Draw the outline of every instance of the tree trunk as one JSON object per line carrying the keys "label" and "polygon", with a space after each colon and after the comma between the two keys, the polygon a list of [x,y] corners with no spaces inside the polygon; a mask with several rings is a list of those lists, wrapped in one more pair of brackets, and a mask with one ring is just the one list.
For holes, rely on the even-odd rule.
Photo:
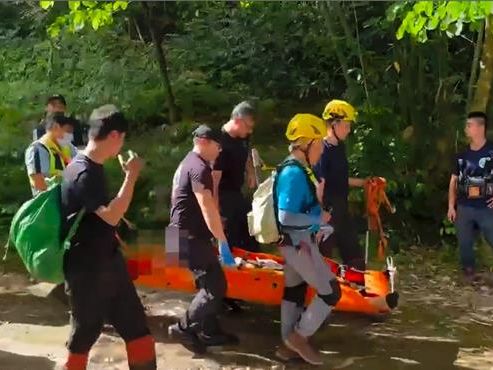
{"label": "tree trunk", "polygon": [[490,96],[492,80],[493,80],[493,16],[491,15],[486,19],[485,26],[485,32],[482,51],[481,55],[480,70],[478,81],[473,102],[471,106],[471,110],[477,110],[485,112],[487,111],[488,104]]}
{"label": "tree trunk", "polygon": [[481,55],[482,45],[483,47],[484,33],[485,23],[483,20],[482,24],[483,23],[479,30],[478,35],[475,46],[473,60],[471,66],[471,72],[469,81],[468,85],[467,106],[467,111],[469,111],[471,106],[473,97],[474,91],[478,77],[479,64],[479,60]]}
{"label": "tree trunk", "polygon": [[174,96],[169,76],[166,58],[165,53],[162,47],[161,38],[159,37],[154,24],[150,8],[146,2],[142,2],[142,6],[144,7],[146,19],[148,24],[150,34],[155,48],[156,56],[158,61],[163,82],[166,91],[167,103],[169,114],[169,123],[174,124],[177,119],[177,110]]}
{"label": "tree trunk", "polygon": [[333,20],[331,17],[332,13],[328,3],[320,3],[324,7],[324,11],[325,15],[324,18],[328,33],[334,49],[334,52],[338,60],[342,70],[344,78],[346,82],[349,96],[353,97],[357,86],[355,82],[349,74],[349,67],[347,61],[340,48],[337,41],[337,36],[334,29],[332,25]]}
{"label": "tree trunk", "polygon": [[366,76],[363,58],[363,53],[362,53],[360,40],[358,26],[359,28],[359,25],[356,8],[354,4],[354,2],[352,2],[353,11],[355,23],[355,31],[356,35],[357,51],[359,60],[361,68],[362,80],[367,102],[368,105],[371,106],[371,104],[368,86]]}

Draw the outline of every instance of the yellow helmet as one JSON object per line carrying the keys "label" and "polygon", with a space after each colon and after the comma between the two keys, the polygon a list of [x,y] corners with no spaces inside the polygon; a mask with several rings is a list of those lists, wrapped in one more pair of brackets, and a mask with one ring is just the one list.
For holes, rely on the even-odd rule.
{"label": "yellow helmet", "polygon": [[286,132],[286,136],[289,141],[294,141],[300,138],[317,139],[323,139],[326,134],[327,129],[326,124],[323,120],[316,116],[311,114],[297,114],[292,118],[287,127]]}
{"label": "yellow helmet", "polygon": [[322,115],[324,120],[337,119],[341,119],[347,121],[355,121],[357,116],[357,111],[352,105],[345,101],[341,100],[331,100],[326,106],[324,110]]}

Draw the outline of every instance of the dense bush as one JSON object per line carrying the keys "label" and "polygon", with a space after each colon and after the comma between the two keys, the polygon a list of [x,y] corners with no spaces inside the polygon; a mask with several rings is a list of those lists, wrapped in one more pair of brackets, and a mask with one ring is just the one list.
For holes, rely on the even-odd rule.
{"label": "dense bush", "polygon": [[[295,112],[319,113],[330,98],[347,98],[359,108],[360,117],[348,144],[351,166],[357,176],[379,175],[388,178],[390,199],[397,205],[398,214],[386,217],[395,244],[421,243],[438,244],[452,229],[443,222],[452,155],[463,142],[462,128],[468,94],[468,83],[477,31],[465,31],[462,38],[450,38],[437,32],[423,45],[407,38],[397,42],[395,35],[403,8],[383,2],[177,2],[154,5],[156,27],[162,37],[172,89],[181,118],[179,123],[169,127],[169,113],[159,67],[140,3],[132,3],[127,11],[115,14],[114,24],[96,32],[87,28],[77,33],[61,32],[57,38],[49,38],[45,30],[67,9],[60,3],[49,13],[32,4],[0,4],[4,16],[0,23],[0,158],[2,164],[0,206],[4,219],[30,194],[23,166],[23,152],[30,139],[30,129],[41,117],[46,96],[54,92],[66,95],[70,111],[85,120],[96,105],[113,102],[121,107],[132,121],[132,132],[128,145],[147,159],[148,163],[138,187],[129,217],[145,227],[163,225],[167,218],[171,178],[175,168],[191,144],[190,132],[194,122],[225,123],[234,103],[247,98],[256,102],[260,115],[253,142],[260,147],[267,162],[276,163],[285,155],[284,126]],[[122,175],[115,160],[108,165],[112,188],[117,187]],[[351,193],[355,211],[361,212],[362,192]]]}

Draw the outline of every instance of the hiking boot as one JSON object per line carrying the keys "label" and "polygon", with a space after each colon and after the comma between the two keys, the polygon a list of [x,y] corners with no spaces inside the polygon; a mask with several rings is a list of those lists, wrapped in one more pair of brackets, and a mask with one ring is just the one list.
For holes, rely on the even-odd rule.
{"label": "hiking boot", "polygon": [[319,352],[311,346],[307,339],[299,334],[295,331],[293,331],[284,342],[286,346],[290,349],[295,352],[307,362],[313,365],[323,365],[323,361],[321,356]]}
{"label": "hiking boot", "polygon": [[285,344],[281,344],[275,353],[275,356],[282,361],[287,362],[296,359],[300,358],[300,356],[294,351],[293,351],[287,347],[286,346]]}
{"label": "hiking boot", "polygon": [[230,314],[233,314],[238,315],[243,313],[244,311],[242,307],[239,304],[240,301],[232,299],[226,298],[223,301],[223,306],[226,312]]}
{"label": "hiking boot", "polygon": [[209,335],[202,333],[198,334],[199,339],[204,345],[208,347],[216,346],[239,345],[239,339],[236,335],[222,332],[213,335]]}
{"label": "hiking boot", "polygon": [[473,268],[467,268],[463,269],[463,280],[465,284],[473,284],[473,285],[479,281],[479,276],[478,276]]}
{"label": "hiking boot", "polygon": [[201,341],[196,333],[192,331],[184,329],[181,326],[179,322],[168,327],[168,334],[170,338],[175,339],[181,342],[183,346],[192,352],[199,354],[204,354],[206,351],[206,345]]}

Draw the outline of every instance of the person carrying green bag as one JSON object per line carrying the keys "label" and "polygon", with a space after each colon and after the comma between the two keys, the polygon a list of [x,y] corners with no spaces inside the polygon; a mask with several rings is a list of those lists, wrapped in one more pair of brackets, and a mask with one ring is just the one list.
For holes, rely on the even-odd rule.
{"label": "person carrying green bag", "polygon": [[60,199],[61,186],[59,181],[51,179],[48,189],[23,204],[15,214],[11,224],[4,260],[6,260],[9,247],[13,245],[27,270],[34,279],[45,282],[60,284],[64,282],[63,263],[64,254],[70,245],[69,241],[74,234],[84,213],[84,209],[79,212],[66,237],[62,239],[62,213]]}

